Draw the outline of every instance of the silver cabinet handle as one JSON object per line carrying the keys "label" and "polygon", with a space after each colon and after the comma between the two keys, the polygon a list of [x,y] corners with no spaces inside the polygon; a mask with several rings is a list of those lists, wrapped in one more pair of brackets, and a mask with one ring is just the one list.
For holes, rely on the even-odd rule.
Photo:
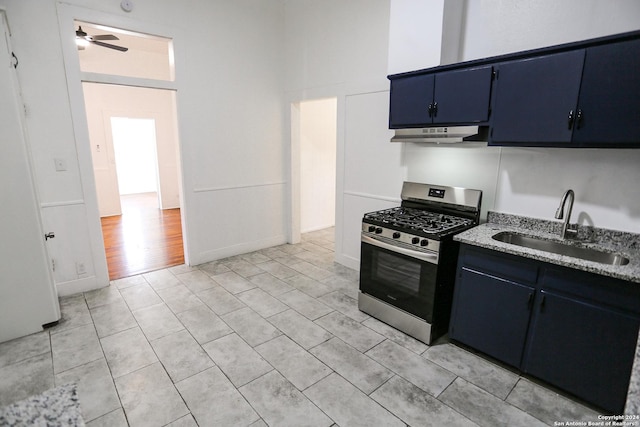
{"label": "silver cabinet handle", "polygon": [[417,251],[387,243],[366,235],[361,235],[361,242],[385,249],[395,252],[417,259],[428,262],[434,264],[438,263],[438,253],[428,253],[420,251]]}

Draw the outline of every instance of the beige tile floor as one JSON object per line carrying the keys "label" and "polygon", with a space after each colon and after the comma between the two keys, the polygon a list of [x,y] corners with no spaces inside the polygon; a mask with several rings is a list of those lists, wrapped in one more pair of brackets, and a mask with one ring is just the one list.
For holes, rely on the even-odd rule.
{"label": "beige tile floor", "polygon": [[597,420],[597,412],[487,359],[448,342],[446,338],[429,347],[357,310],[358,273],[333,262],[333,228],[305,234],[301,244],[279,246],[194,267],[180,266],[114,281],[106,288],[61,299],[63,318],[57,327],[0,345],[0,407],[58,385],[77,382],[83,416],[90,426],[317,426],[523,426],[552,425],[556,421]]}

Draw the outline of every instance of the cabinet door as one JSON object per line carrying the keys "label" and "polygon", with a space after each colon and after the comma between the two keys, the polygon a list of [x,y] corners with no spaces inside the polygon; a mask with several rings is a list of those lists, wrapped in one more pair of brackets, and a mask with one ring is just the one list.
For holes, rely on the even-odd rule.
{"label": "cabinet door", "polygon": [[619,311],[562,296],[542,289],[536,309],[537,313],[524,366],[525,371],[576,395],[613,413],[622,413],[626,397],[640,321]]}
{"label": "cabinet door", "polygon": [[467,124],[487,122],[489,118],[491,86],[493,69],[490,65],[482,68],[467,69],[440,73],[436,75],[435,83],[434,106],[433,123],[448,124]]}
{"label": "cabinet door", "polygon": [[570,143],[572,136],[573,120],[568,119],[570,114],[575,117],[585,51],[579,50],[504,63],[498,66],[498,75],[496,83],[496,97],[492,120],[493,128],[490,135],[490,143],[494,145],[549,145]]}
{"label": "cabinet door", "polygon": [[581,119],[576,121],[576,129],[573,136],[573,141],[586,145],[640,144],[640,103],[638,99],[640,92],[640,39],[619,43],[587,48],[578,108],[581,114]]}
{"label": "cabinet door", "polygon": [[389,127],[392,129],[407,127],[420,127],[432,122],[429,112],[429,105],[433,102],[434,86],[434,74],[421,75],[398,78],[391,81],[390,90],[390,108]]}
{"label": "cabinet door", "polygon": [[531,306],[534,295],[534,288],[495,277],[462,267],[455,287],[453,308],[450,329],[450,337],[516,367],[520,366],[529,322]]}

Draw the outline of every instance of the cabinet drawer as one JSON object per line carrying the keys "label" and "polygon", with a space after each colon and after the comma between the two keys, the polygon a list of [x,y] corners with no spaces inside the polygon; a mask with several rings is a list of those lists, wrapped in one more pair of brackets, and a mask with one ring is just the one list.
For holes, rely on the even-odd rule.
{"label": "cabinet drawer", "polygon": [[571,295],[586,301],[589,301],[633,314],[640,317],[640,285],[576,270],[559,267],[547,267],[541,277],[542,287],[570,296]]}
{"label": "cabinet drawer", "polygon": [[460,259],[464,259],[464,266],[470,269],[522,283],[534,284],[537,282],[539,270],[538,265],[523,258],[481,249],[463,244]]}

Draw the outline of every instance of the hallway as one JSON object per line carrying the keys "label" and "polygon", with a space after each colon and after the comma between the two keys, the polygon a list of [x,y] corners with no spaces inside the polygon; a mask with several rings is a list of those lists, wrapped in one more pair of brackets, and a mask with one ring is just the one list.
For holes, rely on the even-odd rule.
{"label": "hallway", "polygon": [[184,264],[184,253],[180,212],[180,208],[161,210],[158,207],[157,193],[144,193],[121,196],[122,215],[101,218],[102,228],[110,280],[126,277],[163,268]]}

